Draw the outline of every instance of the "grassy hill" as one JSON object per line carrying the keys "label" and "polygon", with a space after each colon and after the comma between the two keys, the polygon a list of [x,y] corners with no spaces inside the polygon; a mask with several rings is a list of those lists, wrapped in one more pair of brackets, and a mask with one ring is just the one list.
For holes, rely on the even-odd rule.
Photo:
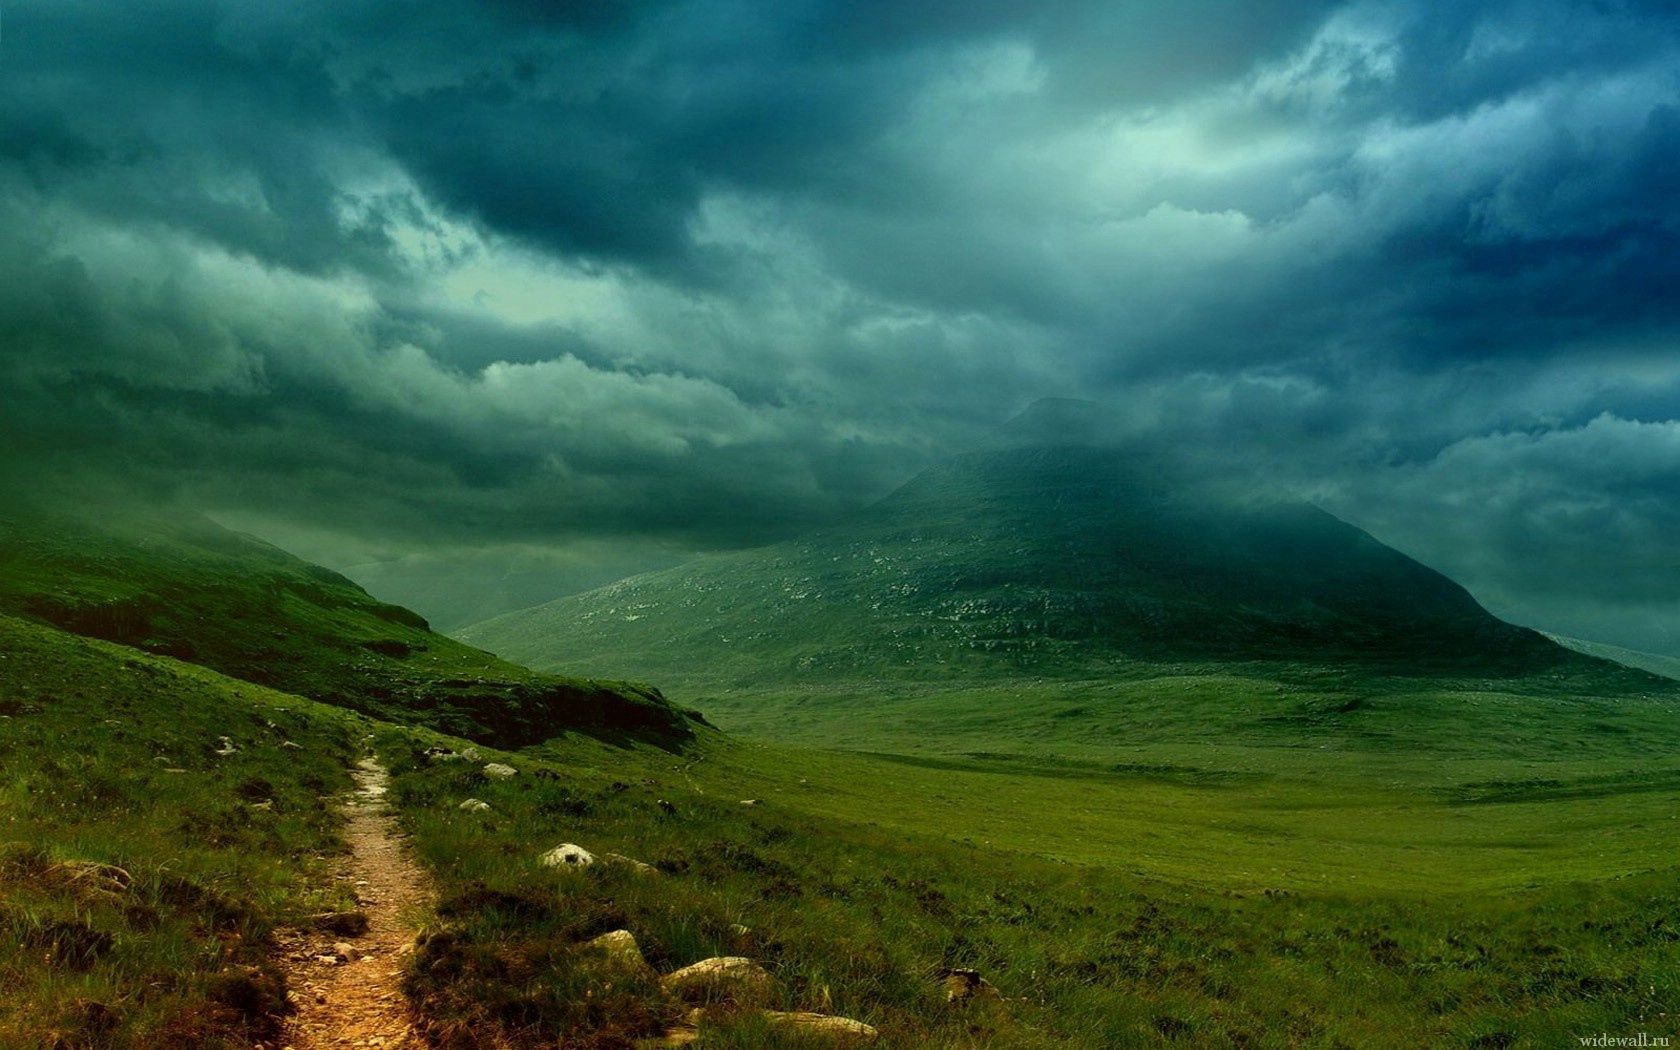
{"label": "grassy hill", "polygon": [[124,508],[99,517],[14,511],[0,518],[0,611],[75,632],[204,665],[227,675],[399,722],[423,723],[464,737],[516,746],[569,730],[616,734],[661,734],[678,741],[690,735],[692,720],[649,687],[534,673],[432,631],[423,619],[404,608],[382,603],[342,576],[204,519],[183,519]]}
{"label": "grassy hill", "polygon": [[87,639],[10,617],[0,619],[0,924],[0,1047],[248,1047],[271,1036],[287,990],[273,952],[276,930],[350,904],[344,888],[326,879],[324,859],[339,848],[332,794],[349,785],[346,767],[358,750],[366,721],[344,711],[108,643]]}
{"label": "grassy hill", "polygon": [[739,691],[880,694],[884,682],[914,690],[926,683],[1141,680],[1227,672],[1265,680],[1267,690],[1299,668],[1352,668],[1369,677],[1455,680],[1584,678],[1595,690],[1652,689],[1647,677],[1571,653],[1535,632],[1507,624],[1483,610],[1463,587],[1309,505],[1244,505],[1169,491],[1159,479],[1140,477],[1115,453],[1089,448],[1011,449],[968,455],[929,471],[854,519],[800,540],[696,561],[467,627],[460,636],[531,666],[560,671],[588,665],[615,674],[651,677],[708,698]]}

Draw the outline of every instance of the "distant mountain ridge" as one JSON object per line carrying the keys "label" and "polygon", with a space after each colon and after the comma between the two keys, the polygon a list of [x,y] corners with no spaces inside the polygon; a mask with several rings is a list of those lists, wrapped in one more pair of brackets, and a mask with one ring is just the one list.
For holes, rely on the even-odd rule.
{"label": "distant mountain ridge", "polygon": [[1663,677],[1680,681],[1680,657],[1642,651],[1611,644],[1580,639],[1547,632],[1542,633],[1561,646],[1579,653],[1608,661]]}
{"label": "distant mountain ridge", "polygon": [[1535,632],[1493,618],[1459,585],[1323,511],[1304,504],[1239,504],[1179,491],[1160,472],[1110,448],[1066,446],[1002,448],[958,456],[917,476],[888,497],[837,526],[776,546],[702,559],[473,625],[460,636],[533,666],[557,669],[588,665],[613,673],[740,684],[873,676],[959,677],[993,674],[1104,674],[1139,662],[1293,660],[1381,665],[1396,673],[1534,674],[1582,660]]}

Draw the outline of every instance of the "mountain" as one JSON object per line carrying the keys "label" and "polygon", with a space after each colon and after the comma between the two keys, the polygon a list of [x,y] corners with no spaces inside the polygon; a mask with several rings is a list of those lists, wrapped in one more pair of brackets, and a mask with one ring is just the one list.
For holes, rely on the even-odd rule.
{"label": "mountain", "polygon": [[1554,634],[1548,632],[1546,636],[1563,647],[1582,654],[1609,661],[1666,678],[1680,680],[1680,657],[1659,654]]}
{"label": "mountain", "polygon": [[404,608],[379,602],[345,577],[202,518],[181,518],[123,508],[98,515],[14,510],[0,518],[0,612],[207,667],[235,678],[398,722],[424,725],[484,742],[517,747],[569,731],[650,734],[680,739],[691,734],[691,717],[673,707],[654,689],[624,683],[560,678],[521,668],[431,630],[423,618]]}
{"label": "mountain", "polygon": [[1458,584],[1312,505],[1243,503],[1174,489],[1160,471],[1112,450],[1090,447],[1002,448],[961,456],[927,471],[849,521],[796,541],[696,561],[474,625],[460,636],[533,666],[555,669],[590,666],[613,672],[722,686],[870,678],[959,678],[1006,674],[1098,676],[1172,662],[1296,661],[1357,664],[1407,674],[1529,675],[1575,666],[1583,661],[1542,636],[1493,618]]}

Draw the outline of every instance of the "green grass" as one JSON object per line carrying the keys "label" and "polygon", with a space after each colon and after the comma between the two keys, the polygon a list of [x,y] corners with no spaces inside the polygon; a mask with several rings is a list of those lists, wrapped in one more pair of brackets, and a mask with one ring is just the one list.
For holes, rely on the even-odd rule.
{"label": "green grass", "polygon": [[[323,864],[338,848],[338,818],[329,797],[349,787],[345,766],[365,730],[354,715],[167,660],[0,616],[0,989],[0,1047],[246,1047],[269,1034],[271,1016],[284,1006],[284,979],[271,954],[276,928],[345,903],[327,885]],[[221,736],[232,738],[237,751],[217,755]]]}
{"label": "green grass", "polygon": [[[649,1035],[678,1012],[646,985],[610,987],[581,942],[610,928],[629,928],[661,970],[717,954],[752,954],[781,980],[784,1007],[837,1012],[878,1025],[888,1046],[1151,1046],[1166,1040],[1205,1046],[1562,1045],[1575,1033],[1672,1032],[1667,1012],[1680,990],[1680,905],[1675,902],[1673,790],[1615,795],[1608,813],[1600,800],[1468,804],[1444,794],[1367,791],[1336,798],[1321,790],[1198,784],[1136,772],[1113,776],[974,769],[708,741],[686,759],[571,741],[507,757],[523,774],[491,783],[462,763],[425,763],[414,736],[387,732],[377,744],[395,771],[395,792],[423,857],[439,874],[446,904],[433,941],[418,956],[411,986],[422,1008],[445,1024],[504,1033],[519,1046],[607,1031],[617,1036]],[[644,859],[665,873],[651,880],[622,870],[544,871],[536,857],[562,840]],[[978,967],[1010,1000],[1003,1011],[960,1012],[944,1005],[935,975],[944,966]],[[724,1024],[705,1045],[764,1046],[749,1026]],[[1603,836],[1627,817],[1650,822],[1611,848]],[[455,808],[468,795],[491,802],[490,814],[466,815]],[[753,930],[745,945],[729,929],[737,922]]]}
{"label": "green grass", "polygon": [[73,514],[13,511],[0,518],[0,611],[207,666],[232,676],[397,722],[422,723],[457,735],[516,747],[564,731],[645,735],[659,732],[678,743],[692,732],[691,718],[667,705],[657,690],[631,684],[538,674],[432,631],[416,613],[377,601],[338,573],[302,561],[262,541],[223,529],[208,520],[176,517],[124,507]]}

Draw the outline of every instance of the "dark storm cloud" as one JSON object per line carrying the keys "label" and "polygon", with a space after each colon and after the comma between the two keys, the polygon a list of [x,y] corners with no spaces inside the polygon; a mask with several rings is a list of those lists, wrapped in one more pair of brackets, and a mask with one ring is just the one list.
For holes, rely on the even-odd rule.
{"label": "dark storm cloud", "polygon": [[1313,497],[1466,581],[1504,615],[1677,651],[1675,420],[1680,408],[1680,18],[1669,4],[1623,2],[1197,3],[606,3],[173,0],[143,5],[35,0],[8,4],[0,61],[0,360],[5,368],[7,477],[117,478],[259,523],[340,564],[371,559],[458,576],[510,552],[562,580],[593,579],[579,561],[663,560],[679,549],[752,543],[833,518],[945,451],[984,441],[998,423],[1040,396],[1092,397],[1109,405],[1118,438],[1174,453],[1182,470]]}

